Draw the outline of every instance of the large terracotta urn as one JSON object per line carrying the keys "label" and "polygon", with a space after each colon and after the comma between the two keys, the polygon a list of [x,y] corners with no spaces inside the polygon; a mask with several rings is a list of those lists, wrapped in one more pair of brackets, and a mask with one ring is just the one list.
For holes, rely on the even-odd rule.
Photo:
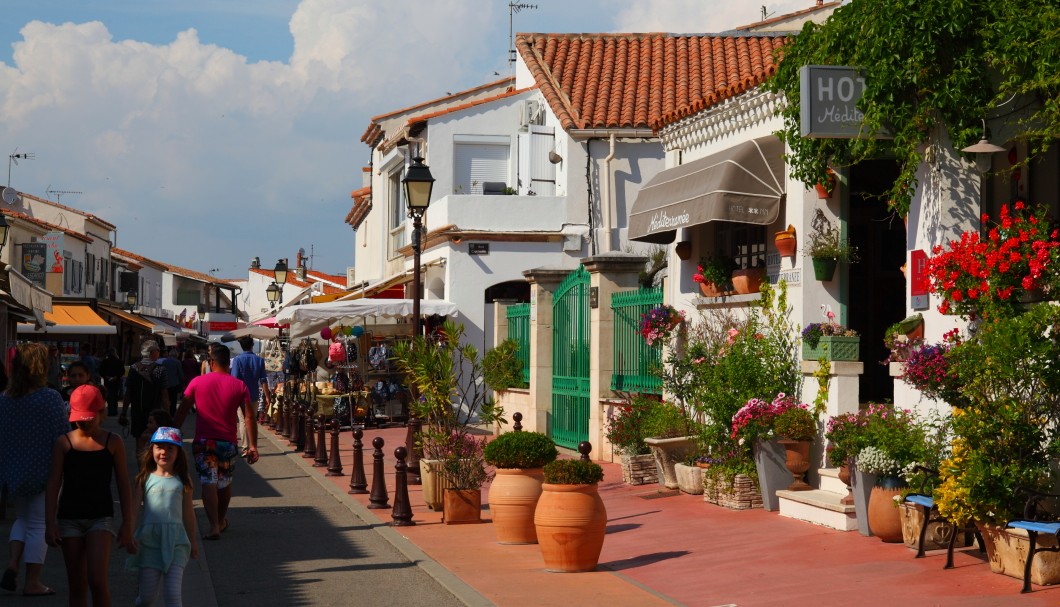
{"label": "large terracotta urn", "polygon": [[809,454],[812,443],[811,441],[779,440],[778,442],[784,446],[786,459],[784,464],[793,477],[793,483],[786,488],[790,491],[801,491],[810,490],[814,487],[805,482],[804,477],[810,466]]}
{"label": "large terracotta urn", "polygon": [[871,491],[868,508],[868,523],[872,533],[885,543],[898,543],[903,541],[902,523],[899,509],[896,506],[896,497],[900,496],[901,489],[905,487],[905,482],[896,477],[880,477]]}
{"label": "large terracotta urn", "polygon": [[563,485],[544,483],[542,487],[543,491],[537,506],[534,519],[536,525],[538,541],[547,571],[558,572],[572,572],[593,571],[597,566],[605,535],[607,516],[604,504],[598,493],[597,484],[579,485]]}
{"label": "large terracotta urn", "polygon": [[542,491],[543,475],[541,468],[525,469],[512,469],[498,468],[489,490],[488,500],[499,544],[532,544],[538,542],[534,519],[534,513]]}

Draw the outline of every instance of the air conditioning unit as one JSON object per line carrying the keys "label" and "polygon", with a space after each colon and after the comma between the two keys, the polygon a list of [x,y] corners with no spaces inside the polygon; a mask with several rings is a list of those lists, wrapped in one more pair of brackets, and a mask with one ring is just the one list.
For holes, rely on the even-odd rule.
{"label": "air conditioning unit", "polygon": [[522,107],[521,119],[520,123],[522,127],[533,125],[539,125],[543,124],[543,118],[544,114],[542,106],[540,102],[536,100],[527,100]]}
{"label": "air conditioning unit", "polygon": [[352,289],[356,283],[356,274],[355,267],[348,267],[346,270],[346,289]]}

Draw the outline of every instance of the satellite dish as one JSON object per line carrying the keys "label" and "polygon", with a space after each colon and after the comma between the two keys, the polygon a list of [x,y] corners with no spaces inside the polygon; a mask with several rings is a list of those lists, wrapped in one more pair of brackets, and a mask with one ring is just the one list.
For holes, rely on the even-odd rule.
{"label": "satellite dish", "polygon": [[10,204],[14,204],[17,200],[18,196],[18,192],[14,188],[8,187],[4,187],[0,195],[5,203]]}

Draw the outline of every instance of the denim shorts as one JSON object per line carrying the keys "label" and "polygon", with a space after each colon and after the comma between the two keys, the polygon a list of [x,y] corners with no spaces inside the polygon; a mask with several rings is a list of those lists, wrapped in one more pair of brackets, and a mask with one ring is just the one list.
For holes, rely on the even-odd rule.
{"label": "denim shorts", "polygon": [[105,531],[110,533],[116,535],[113,524],[113,517],[100,517],[102,518],[84,519],[58,519],[58,525],[61,537],[84,537],[91,532],[100,531]]}

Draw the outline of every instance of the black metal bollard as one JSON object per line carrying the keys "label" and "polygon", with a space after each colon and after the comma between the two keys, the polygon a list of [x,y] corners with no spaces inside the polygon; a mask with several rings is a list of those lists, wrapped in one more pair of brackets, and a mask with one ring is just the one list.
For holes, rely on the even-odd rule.
{"label": "black metal bollard", "polygon": [[521,421],[523,417],[520,412],[515,412],[512,417],[514,421],[513,430],[517,432],[522,431],[522,426]]}
{"label": "black metal bollard", "polygon": [[373,455],[373,474],[372,489],[370,495],[368,509],[381,509],[389,507],[387,490],[385,482],[384,460],[384,455],[382,449],[384,445],[384,439],[378,436],[373,439],[372,444],[374,448]]}
{"label": "black metal bollard", "polygon": [[287,437],[286,420],[288,413],[287,403],[285,401],[281,401],[279,407],[278,422],[276,428],[278,434],[285,438]]}
{"label": "black metal bollard", "polygon": [[318,414],[317,423],[316,450],[316,456],[314,462],[313,467],[326,467],[329,462],[329,458],[327,448],[326,419],[323,413]]}
{"label": "black metal bollard", "polygon": [[407,486],[407,465],[405,461],[409,451],[404,447],[399,446],[395,451],[396,462],[395,467],[395,499],[392,511],[392,519],[391,526],[411,526],[416,524],[412,519],[412,513]]}
{"label": "black metal bollard", "polygon": [[367,479],[364,471],[363,452],[363,445],[361,440],[363,436],[363,430],[359,428],[352,429],[353,440],[353,458],[349,494],[363,494],[368,493],[367,488]]}
{"label": "black metal bollard", "polygon": [[589,455],[592,450],[592,446],[590,442],[586,441],[581,441],[578,446],[578,450],[581,455],[580,459],[584,461],[591,461]]}
{"label": "black metal bollard", "polygon": [[303,403],[296,403],[295,408],[295,414],[293,417],[293,425],[291,437],[292,447],[295,452],[299,452],[303,451],[305,445],[304,440],[304,417],[305,413]]}
{"label": "black metal bollard", "polygon": [[304,443],[303,458],[314,459],[316,455],[316,439],[315,426],[314,422],[315,418],[312,408],[307,405],[304,423]]}
{"label": "black metal bollard", "polygon": [[325,476],[344,476],[340,454],[340,444],[339,435],[340,421],[336,416],[332,421],[332,425],[330,435],[331,452],[327,462],[327,471]]}
{"label": "black metal bollard", "polygon": [[422,424],[419,419],[412,417],[407,424],[407,432],[405,446],[408,454],[407,473],[407,480],[408,484],[417,485],[421,484],[421,473],[419,461],[420,457],[420,449],[418,445]]}

